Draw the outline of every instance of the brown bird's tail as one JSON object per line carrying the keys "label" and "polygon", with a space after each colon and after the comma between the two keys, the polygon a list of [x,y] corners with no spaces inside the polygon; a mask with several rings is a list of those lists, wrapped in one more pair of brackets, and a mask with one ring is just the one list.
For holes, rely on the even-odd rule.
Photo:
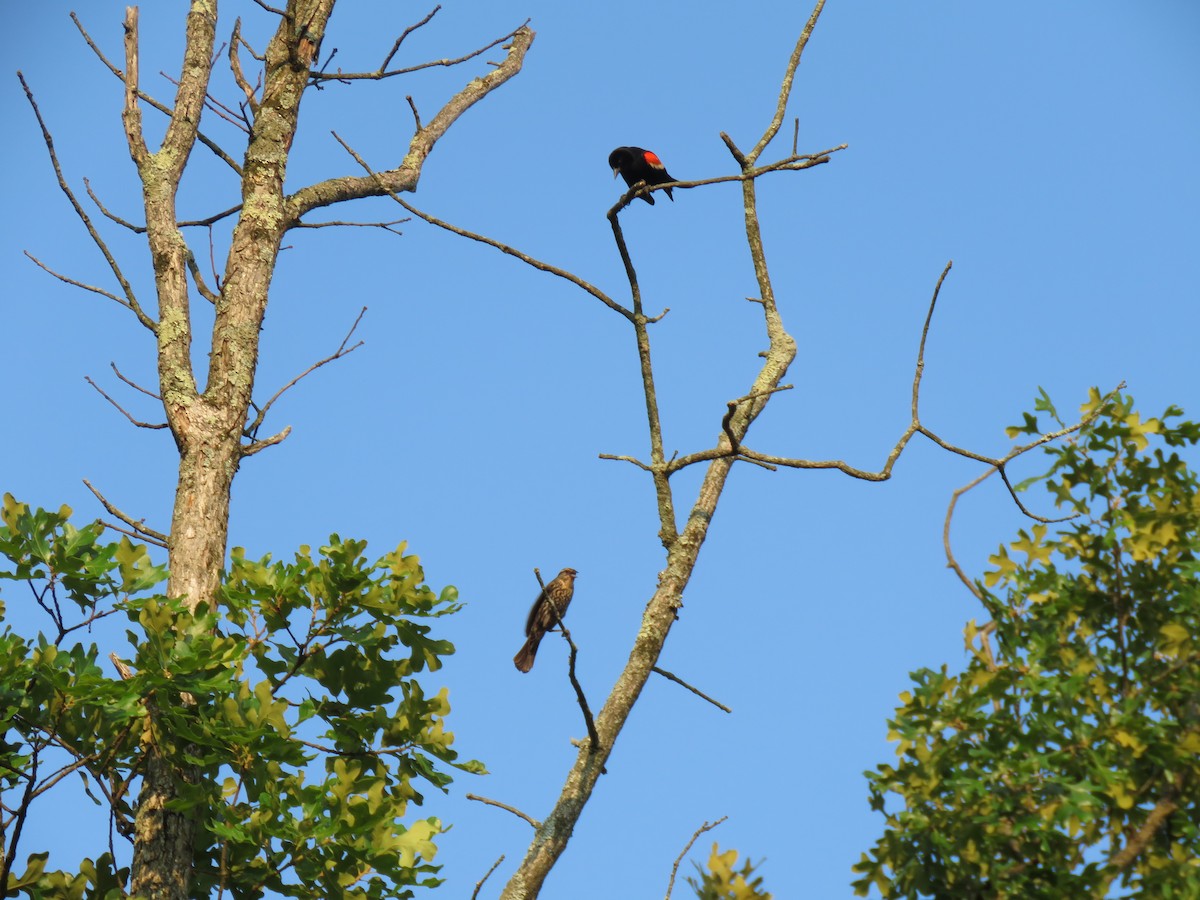
{"label": "brown bird's tail", "polygon": [[542,634],[536,633],[529,636],[513,660],[515,665],[518,670],[524,673],[528,673],[532,669]]}

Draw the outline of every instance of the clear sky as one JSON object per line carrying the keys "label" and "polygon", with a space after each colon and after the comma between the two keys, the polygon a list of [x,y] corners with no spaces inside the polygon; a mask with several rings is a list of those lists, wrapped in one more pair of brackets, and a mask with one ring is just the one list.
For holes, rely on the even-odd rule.
{"label": "clear sky", "polygon": [[[1174,402],[1200,417],[1195,352],[1200,294],[1200,7],[1189,1],[830,3],[804,55],[791,105],[802,153],[848,144],[828,165],[759,182],[766,247],[784,320],[800,346],[790,392],[776,398],[747,441],[756,450],[878,467],[905,426],[916,344],[934,282],[948,259],[954,262],[928,342],[923,420],[957,444],[995,455],[1041,385],[1071,415],[1093,384],[1109,390],[1124,378],[1146,416]],[[258,382],[260,399],[335,348],[363,305],[362,349],[310,377],[278,404],[267,429],[294,428],[286,443],[246,461],[234,487],[232,541],[254,556],[322,543],[331,532],[368,539],[379,554],[407,539],[434,587],[456,584],[468,609],[440,625],[459,652],[427,685],[449,684],[459,752],[487,763],[490,777],[463,776],[419,813],[455,823],[441,842],[447,896],[465,897],[500,853],[508,856],[483,893],[494,897],[528,845],[530,827],[510,814],[463,799],[470,790],[545,816],[585,732],[565,674],[565,648],[551,635],[529,676],[513,668],[538,565],[548,576],[569,565],[580,571],[569,623],[581,650],[579,675],[597,708],[623,665],[663,560],[648,477],[596,454],[649,454],[631,330],[623,320],[571,286],[484,247],[411,222],[401,237],[362,228],[294,232],[273,284]],[[829,473],[734,470],[661,664],[732,707],[728,716],[660,678],[650,682],[544,895],[553,898],[662,897],[673,859],[703,820],[730,819],[703,839],[767,860],[761,871],[777,898],[846,898],[853,864],[883,828],[867,805],[862,771],[892,758],[885,724],[913,668],[963,663],[961,626],[983,612],[946,568],[940,534],[949,494],[982,470],[917,439],[882,486]],[[620,298],[627,294],[605,213],[622,191],[605,164],[615,145],[652,147],[678,179],[707,178],[737,170],[717,132],[752,146],[772,113],[785,62],[810,8],[799,4],[468,2],[449,0],[431,24],[411,37],[397,63],[459,55],[531,19],[538,35],[522,73],[455,124],[428,161],[414,201],[429,212],[563,266]],[[0,89],[5,134],[0,374],[4,387],[0,487],[37,506],[73,505],[82,520],[103,512],[80,482],[87,477],[121,509],[166,529],[176,460],[168,433],[136,431],[86,384],[89,375],[141,419],[161,420],[151,401],[124,389],[108,366],[153,384],[153,345],[125,309],[52,280],[21,255],[26,249],[75,278],[111,288],[111,277],[58,188],[16,77]],[[649,310],[672,309],[652,331],[668,453],[712,446],[726,402],[745,393],[765,344],[735,186],[719,185],[632,207],[622,218]],[[34,88],[73,187],[87,176],[107,206],[135,220],[141,203],[119,122],[122,89],[84,46],[59,0],[8,9],[8,57]],[[289,188],[356,169],[328,133],[332,127],[379,169],[398,164],[412,129],[406,93],[427,119],[482,63],[380,84],[334,85],[307,98],[289,172]],[[338,8],[325,47],[346,70],[370,69],[427,6],[362,1]],[[66,791],[26,831],[21,854],[47,847],[62,867],[104,849],[103,822]],[[955,550],[970,573],[1024,524],[998,483],[988,482],[960,505]],[[183,4],[143,6],[143,86],[166,100],[179,67]],[[198,218],[237,203],[234,179],[198,148],[180,210]],[[92,0],[76,8],[107,54],[120,58],[123,2]],[[145,296],[152,281],[139,241],[103,221],[100,226]],[[260,47],[273,18],[254,4],[226,2],[219,31],[227,36],[237,14]],[[392,203],[378,200],[326,218],[392,219]],[[18,625],[37,622],[13,586],[2,592]],[[699,471],[675,479],[677,508],[689,509]],[[215,119],[206,127],[240,158],[239,132]],[[218,65],[214,93],[236,103],[228,68]],[[772,151],[789,149],[790,123]]]}

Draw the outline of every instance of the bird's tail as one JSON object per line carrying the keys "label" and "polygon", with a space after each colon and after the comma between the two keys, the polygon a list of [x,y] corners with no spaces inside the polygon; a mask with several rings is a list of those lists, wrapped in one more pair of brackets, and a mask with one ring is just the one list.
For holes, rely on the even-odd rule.
{"label": "bird's tail", "polygon": [[531,671],[535,661],[536,654],[540,640],[536,640],[532,634],[526,641],[514,658],[514,664],[518,670],[524,673]]}

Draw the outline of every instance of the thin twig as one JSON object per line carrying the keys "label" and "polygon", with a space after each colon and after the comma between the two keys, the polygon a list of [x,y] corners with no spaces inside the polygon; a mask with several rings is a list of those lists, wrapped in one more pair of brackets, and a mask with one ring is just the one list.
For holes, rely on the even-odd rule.
{"label": "thin twig", "polygon": [[379,71],[382,72],[386,70],[388,65],[395,56],[404,40],[412,33],[430,22],[433,18],[441,9],[441,4],[438,4],[422,19],[416,23],[407,27],[397,39],[379,67]]}
{"label": "thin twig", "polygon": [[[219,101],[210,94],[206,93],[203,101],[205,107],[211,110],[214,114],[233,125],[248,135],[251,131],[250,127],[245,123],[244,116],[240,117],[238,113]],[[178,81],[160,69],[159,74],[178,89],[180,85]]]}
{"label": "thin twig", "polygon": [[[284,393],[313,371],[354,351],[364,344],[361,340],[347,349],[347,344],[357,328],[367,309],[365,305],[360,311],[348,332],[334,353],[314,363],[282,387],[260,408],[255,406],[257,415],[245,428],[243,433],[252,440],[256,437],[258,431],[271,407]],[[280,441],[287,435],[281,433]],[[260,445],[253,452],[264,448]],[[250,455],[243,450],[243,455]],[[270,445],[264,441],[264,446]]]}
{"label": "thin twig", "polygon": [[24,255],[49,274],[62,282],[108,298],[122,306],[130,308],[127,302],[122,298],[100,287],[84,283],[64,275],[51,268],[27,251],[23,251]]}
{"label": "thin twig", "polygon": [[[167,543],[150,538],[143,534],[110,522],[98,520],[107,528],[140,541],[144,541],[162,549],[168,549]],[[113,610],[95,616],[98,618],[109,615],[117,610]],[[69,628],[64,630],[64,634],[74,629]]]}
{"label": "thin twig", "polygon": [[519,817],[527,822],[536,830],[541,828],[542,823],[534,819],[525,813],[507,804],[481,796],[470,793],[465,794],[467,800],[472,800],[503,809]]}
{"label": "thin twig", "polygon": [[383,222],[363,222],[343,221],[339,220],[313,223],[300,222],[295,225],[296,228],[303,228],[316,229],[328,227],[362,227],[379,228],[399,236],[403,235],[403,232],[391,226],[411,221],[411,216],[402,219]]}
{"label": "thin twig", "polygon": [[83,223],[93,241],[104,257],[122,290],[125,299],[120,299],[113,294],[97,288],[92,288],[58,275],[27,253],[37,264],[60,279],[107,296],[133,312],[141,324],[153,333],[157,333],[157,325],[143,310],[130,284],[123,274],[116,260],[66,181],[54,147],[53,140],[33,95],[21,72],[18,71],[18,77],[39,124],[59,186]]}
{"label": "thin twig", "polygon": [[483,885],[491,875],[505,859],[505,855],[502,854],[482,878],[476,883],[475,888],[471,896],[471,900],[476,900]]}
{"label": "thin twig", "polygon": [[[474,51],[453,59],[445,58],[426,62],[412,66],[391,70],[381,69],[369,72],[347,73],[340,70],[334,73],[313,72],[309,75],[315,83],[326,81],[380,80],[411,73],[434,67],[450,67],[458,65],[481,55],[491,48],[501,44],[515,36],[520,29],[525,27],[530,20],[528,18],[522,25],[505,35]],[[400,46],[398,40],[393,51]],[[387,59],[390,61],[392,53]]]}
{"label": "thin twig", "polygon": [[959,488],[952,493],[944,521],[943,530],[943,544],[947,560],[948,567],[952,569],[967,588],[976,598],[982,601],[984,596],[978,586],[968,578],[956,559],[952,551],[951,538],[951,524],[958,500],[962,495],[971,490],[998,470],[993,467],[986,470],[980,475],[967,484]]}
{"label": "thin twig", "polygon": [[693,686],[671,673],[655,665],[651,670],[682,686],[727,713],[732,713],[732,709],[709,696]]}
{"label": "thin twig", "polygon": [[[113,75],[123,82],[125,78],[124,73],[107,58],[83,26],[75,13],[71,11],[70,16],[88,46]],[[224,162],[237,174],[240,180],[243,173],[240,165],[227,153],[214,142],[202,133],[197,131],[197,139],[215,155]],[[171,108],[163,104],[147,94],[139,90],[137,94],[138,98],[155,109],[169,117],[173,114]]]}
{"label": "thin twig", "polygon": [[285,11],[271,6],[264,2],[264,0],[253,0],[258,6],[267,11],[286,19],[290,18],[289,14]]}
{"label": "thin twig", "polygon": [[136,520],[124,513],[109,502],[87,479],[82,479],[85,485],[101,503],[108,512],[128,525],[143,537],[157,542],[165,546],[167,541],[167,535],[145,525],[145,519]]}
{"label": "thin twig", "polygon": [[694,833],[684,848],[675,860],[668,885],[665,900],[670,900],[678,869],[683,859],[700,836],[718,826],[728,819],[727,815],[711,823],[706,821]]}
{"label": "thin twig", "polygon": [[158,401],[162,402],[162,397],[157,395],[154,391],[146,390],[142,385],[132,381],[124,376],[114,362],[109,362],[108,365],[113,367],[113,371],[116,375],[119,378],[134,390],[141,391],[148,397],[153,397]]}
{"label": "thin twig", "polygon": [[145,233],[146,229],[145,226],[138,226],[120,217],[109,211],[99,199],[92,189],[88,178],[84,177],[83,180],[87,194],[100,211],[104,215],[112,221],[126,228],[135,233]]}
{"label": "thin twig", "polygon": [[536,259],[501,242],[450,224],[418,209],[409,204],[393,191],[387,188],[379,174],[368,165],[337,133],[333,131],[333,136],[366,172],[373,177],[391,198],[409,212],[427,222],[450,232],[493,247],[508,255],[512,256],[539,270],[555,275],[574,284],[632,322],[633,313],[614,301],[599,289],[570,272]]}
{"label": "thin twig", "polygon": [[653,469],[648,465],[630,456],[609,454],[605,453],[599,453],[598,458],[607,460],[622,461],[628,462],[647,472],[653,472]]}
{"label": "thin twig", "polygon": [[138,427],[153,430],[157,430],[164,429],[169,427],[168,423],[146,423],[135,418],[92,380],[90,376],[85,376],[85,380],[88,383],[133,424]]}

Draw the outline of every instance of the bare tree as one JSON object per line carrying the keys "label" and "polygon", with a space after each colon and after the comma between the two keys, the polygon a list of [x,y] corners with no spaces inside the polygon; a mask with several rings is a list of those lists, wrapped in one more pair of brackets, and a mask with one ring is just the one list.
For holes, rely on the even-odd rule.
{"label": "bare tree", "polygon": [[[225,562],[231,486],[242,460],[287,438],[288,429],[260,439],[257,433],[278,393],[259,407],[252,404],[262,324],[281,243],[290,230],[308,225],[305,216],[324,207],[366,197],[415,190],[424,163],[437,142],[463,113],[519,72],[535,34],[524,25],[469,54],[407,67],[391,67],[404,38],[433,19],[434,11],[401,33],[378,67],[355,73],[317,69],[336,0],[288,0],[282,9],[257,0],[257,5],[279,19],[276,30],[260,55],[248,45],[237,20],[228,39],[227,64],[243,99],[235,110],[209,93],[217,59],[218,0],[191,0],[186,19],[186,45],[173,102],[161,103],[144,91],[139,70],[138,8],[128,8],[124,24],[124,67],[113,64],[76,20],[85,39],[104,65],[124,84],[124,133],[142,185],[145,225],[134,225],[111,214],[92,196],[102,213],[124,227],[144,234],[154,272],[156,304],[143,303],[63,174],[49,132],[28,85],[24,87],[39,121],[60,185],[110,267],[118,287],[116,291],[85,285],[54,271],[56,277],[106,296],[124,307],[156,339],[158,379],[156,395],[166,412],[164,425],[133,421],[143,427],[169,427],[180,456],[171,526],[161,533],[103,501],[108,511],[141,537],[166,544],[170,574],[168,596],[185,599],[192,610],[213,597]],[[484,75],[472,78],[425,124],[410,99],[415,131],[401,155],[380,174],[331,178],[285,194],[284,178],[306,92],[327,82],[387,79],[431,66],[461,64],[502,43],[507,54]],[[148,742],[135,826],[132,894],[150,898],[187,898],[196,821],[168,806],[195,772],[179,771]],[[176,200],[197,143],[220,159],[237,178],[239,198],[232,207],[197,221],[181,222]],[[209,285],[182,228],[191,225],[210,225],[225,216],[237,217],[222,275]],[[207,371],[195,372],[192,361],[193,301],[210,303],[215,313]],[[214,114],[240,125],[247,138],[240,162],[201,129]],[[156,149],[148,145],[142,125],[146,108],[169,117],[164,139]],[[248,76],[242,53],[253,55],[258,77]],[[317,366],[352,350],[345,345]]]}
{"label": "bare tree", "polygon": [[[496,801],[476,798],[516,813],[534,826],[535,833],[525,856],[503,890],[502,900],[527,900],[538,895],[545,880],[562,853],[598,781],[616,741],[651,674],[657,672],[688,687],[710,702],[716,702],[657,666],[733,466],[740,461],[765,468],[834,469],[856,479],[877,482],[888,480],[899,457],[918,433],[950,452],[985,464],[989,471],[999,471],[1015,502],[1029,517],[1048,522],[1022,506],[1006,474],[1007,464],[1026,451],[1078,430],[1082,423],[1041,435],[999,459],[979,454],[946,441],[920,420],[919,403],[925,348],[937,299],[952,265],[947,264],[936,283],[920,337],[912,387],[910,421],[877,470],[863,470],[843,460],[813,460],[763,453],[746,445],[747,434],[775,394],[793,387],[783,382],[796,357],[796,342],[785,328],[768,267],[757,206],[757,181],[765,176],[803,170],[828,163],[845,145],[805,154],[798,153],[798,122],[789,153],[770,163],[759,160],[781,130],[799,63],[825,3],[818,0],[794,47],[786,67],[773,116],[758,141],[748,151],[740,149],[726,133],[719,134],[739,170],[734,174],[660,185],[635,184],[607,214],[628,282],[628,305],[578,275],[531,256],[496,239],[458,227],[412,206],[393,192],[391,197],[409,212],[438,227],[495,248],[535,268],[565,279],[629,322],[636,346],[645,401],[650,451],[649,460],[602,453],[601,458],[626,462],[646,473],[653,484],[665,561],[625,667],[593,722],[580,691],[580,705],[590,737],[582,743],[551,813],[540,820]],[[741,183],[745,233],[759,294],[747,299],[761,309],[767,345],[758,374],[742,396],[728,402],[713,447],[667,458],[651,354],[651,330],[667,313],[647,314],[634,263],[620,226],[620,214],[633,200],[663,189],[696,188],[726,182]],[[681,527],[671,477],[690,466],[707,464],[702,482]],[[381,186],[386,173],[375,173],[367,161],[346,147]],[[571,643],[572,679],[576,646]]]}

